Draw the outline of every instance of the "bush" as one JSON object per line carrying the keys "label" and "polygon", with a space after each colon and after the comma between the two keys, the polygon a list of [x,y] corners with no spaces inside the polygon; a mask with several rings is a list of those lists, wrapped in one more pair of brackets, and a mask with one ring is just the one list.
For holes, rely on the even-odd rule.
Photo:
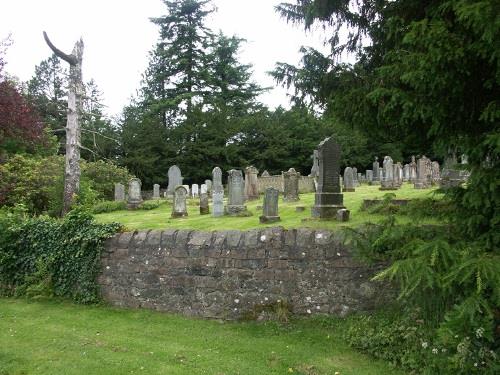
{"label": "bush", "polygon": [[146,200],[148,201],[144,201],[143,203],[139,205],[138,209],[145,210],[150,210],[155,209],[161,206],[162,205],[167,203],[166,201],[156,200]]}
{"label": "bush", "polygon": [[120,228],[119,224],[96,224],[90,214],[80,209],[72,210],[63,220],[46,217],[28,218],[18,215],[11,215],[4,213],[0,218],[0,293],[6,295],[51,295],[69,298],[80,303],[93,303],[99,301],[98,286],[96,282],[96,278],[100,270],[100,253],[103,248],[103,241],[112,235]]}
{"label": "bush", "polygon": [[129,180],[133,177],[126,168],[120,167],[111,162],[99,160],[100,161],[92,162],[82,161],[81,167],[82,171],[82,176],[86,177],[90,182],[91,180],[92,187],[98,194],[98,198],[101,199],[112,200],[114,197],[114,183],[121,183],[127,186]]}
{"label": "bush", "polygon": [[103,201],[93,206],[91,210],[93,214],[97,214],[127,209],[127,205],[125,201]]}

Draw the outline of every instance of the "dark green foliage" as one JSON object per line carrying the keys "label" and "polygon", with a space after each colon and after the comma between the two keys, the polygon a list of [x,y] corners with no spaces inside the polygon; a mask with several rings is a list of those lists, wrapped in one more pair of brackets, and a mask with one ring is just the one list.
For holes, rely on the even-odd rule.
{"label": "dark green foliage", "polygon": [[127,209],[127,205],[125,201],[103,201],[98,203],[92,207],[91,211],[93,214],[97,214],[101,213],[110,212]]}
{"label": "dark green foliage", "polygon": [[160,207],[160,205],[165,204],[168,202],[164,200],[147,200],[140,204],[138,208],[142,210],[151,210]]}
{"label": "dark green foliage", "polygon": [[103,241],[115,233],[119,228],[119,224],[95,224],[90,214],[78,209],[72,211],[62,220],[53,219],[46,217],[33,218],[10,216],[4,212],[0,216],[0,293],[8,295],[50,295],[68,298],[80,303],[94,303],[100,300],[96,279],[100,270],[100,253],[103,247]]}

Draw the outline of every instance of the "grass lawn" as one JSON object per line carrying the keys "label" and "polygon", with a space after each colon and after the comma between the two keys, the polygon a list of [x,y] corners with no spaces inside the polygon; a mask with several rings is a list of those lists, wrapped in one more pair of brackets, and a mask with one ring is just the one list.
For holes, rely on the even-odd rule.
{"label": "grass lawn", "polygon": [[[302,222],[302,219],[310,218],[310,208],[314,203],[314,193],[301,194],[299,202],[289,203],[284,203],[280,197],[279,212],[281,219],[279,223],[263,224],[259,223],[260,210],[256,210],[257,205],[262,205],[262,199],[249,202],[246,204],[253,217],[224,217],[214,218],[210,215],[200,215],[196,200],[190,200],[188,207],[188,218],[170,219],[172,207],[169,202],[161,205],[158,209],[147,211],[142,210],[132,211],[123,210],[95,215],[97,221],[102,223],[117,222],[122,223],[128,230],[143,229],[163,229],[167,228],[188,229],[209,230],[238,229],[242,230],[270,226],[281,226],[288,228],[306,227],[331,229],[341,226],[355,226],[369,221],[376,222],[382,219],[384,215],[370,215],[360,210],[363,199],[381,198],[388,192],[378,190],[379,186],[363,185],[357,188],[355,192],[344,192],[344,204],[351,212],[351,220],[347,223],[332,221],[310,221]],[[414,189],[412,184],[405,183],[400,190],[390,192],[397,194],[396,199],[431,197],[435,189],[423,190]],[[295,212],[295,206],[305,206],[306,210],[302,212]],[[406,220],[403,216],[400,221]]]}
{"label": "grass lawn", "polygon": [[225,323],[187,318],[143,310],[123,310],[104,307],[80,306],[62,302],[29,302],[25,300],[0,298],[0,375],[27,374],[107,374],[179,374],[194,375],[198,374],[231,375],[297,374],[310,375],[334,374],[349,375],[404,374],[389,365],[355,352],[349,348],[337,337],[333,328],[323,328],[318,320],[300,320],[287,325],[281,325],[273,322],[263,323]]}

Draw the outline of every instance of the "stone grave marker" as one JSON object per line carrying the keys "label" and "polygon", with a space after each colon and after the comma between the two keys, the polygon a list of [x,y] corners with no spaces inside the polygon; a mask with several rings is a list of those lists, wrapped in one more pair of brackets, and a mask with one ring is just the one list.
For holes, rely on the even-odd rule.
{"label": "stone grave marker", "polygon": [[208,195],[206,192],[200,194],[200,215],[205,215],[210,213],[209,210],[209,202]]}
{"label": "stone grave marker", "polygon": [[313,161],[313,165],[311,169],[310,177],[318,177],[319,171],[319,163],[318,154],[318,150],[314,150],[313,153],[312,157]]}
{"label": "stone grave marker", "polygon": [[270,223],[279,221],[280,219],[278,212],[279,190],[272,187],[268,187],[265,191],[264,199],[263,204],[263,214],[259,217],[260,223]]}
{"label": "stone grave marker", "polygon": [[[188,197],[190,196],[190,186],[188,185],[181,185],[186,189]],[[175,189],[174,190],[175,192]]]}
{"label": "stone grave marker", "polygon": [[244,192],[246,200],[254,200],[259,198],[258,187],[258,170],[254,166],[250,166],[245,169],[245,175]]}
{"label": "stone grave marker", "polygon": [[223,203],[224,195],[224,189],[222,183],[222,172],[219,167],[215,167],[212,172],[213,181],[212,188],[212,205],[213,203],[212,211],[212,217],[219,217],[224,215],[224,201]]}
{"label": "stone grave marker", "polygon": [[366,170],[366,179],[367,183],[371,185],[372,181],[373,181],[373,171],[371,170]]}
{"label": "stone grave marker", "polygon": [[128,194],[127,207],[130,209],[135,209],[143,202],[141,192],[141,183],[140,179],[136,178],[133,178],[129,180]]}
{"label": "stone grave marker", "polygon": [[405,182],[409,181],[410,177],[410,168],[409,164],[405,164],[403,168],[403,181]]}
{"label": "stone grave marker", "polygon": [[284,184],[284,189],[283,200],[287,202],[291,202],[300,200],[299,195],[299,185],[300,173],[296,172],[294,168],[290,168],[287,172],[283,172]]}
{"label": "stone grave marker", "polygon": [[158,184],[154,184],[153,187],[153,199],[160,199],[160,185]]}
{"label": "stone grave marker", "polygon": [[343,184],[343,192],[355,192],[355,187],[354,183],[353,170],[351,167],[346,167],[344,171]]}
{"label": "stone grave marker", "polygon": [[432,165],[430,160],[424,154],[417,162],[417,178],[414,184],[414,189],[426,189],[431,187],[432,179]]}
{"label": "stone grave marker", "polygon": [[411,160],[411,161],[409,164],[409,180],[411,183],[415,183],[417,179],[417,164],[415,160],[415,156],[412,155]]}
{"label": "stone grave marker", "polygon": [[199,185],[197,184],[192,184],[191,189],[191,193],[193,198],[198,197],[199,195]]}
{"label": "stone grave marker", "polygon": [[382,170],[381,185],[380,190],[397,190],[394,179],[394,164],[392,158],[389,156],[385,156],[384,158]]}
{"label": "stone grave marker", "polygon": [[311,213],[313,217],[323,219],[335,219],[338,209],[343,209],[343,196],[341,192],[341,187],[339,179],[341,150],[340,145],[337,144],[331,136],[323,140],[318,147],[319,169],[319,174],[317,188],[315,195],[315,204],[312,208]]}
{"label": "stone grave marker", "polygon": [[212,191],[212,180],[208,179],[204,181],[206,182],[205,183],[207,190],[207,194],[209,194],[210,195]]}
{"label": "stone grave marker", "polygon": [[188,192],[186,188],[182,185],[176,187],[174,191],[174,195],[172,211],[171,216],[173,218],[177,218],[184,217],[188,216],[186,201],[188,196]]}
{"label": "stone grave marker", "polygon": [[208,194],[208,192],[207,185],[205,184],[201,184],[200,187],[200,197],[201,195],[202,194]]}
{"label": "stone grave marker", "polygon": [[265,171],[261,174],[261,177],[270,177],[270,175],[268,171],[267,170],[263,170]]}
{"label": "stone grave marker", "polygon": [[183,184],[183,178],[181,174],[181,172],[178,166],[174,165],[169,168],[168,173],[168,181],[167,192],[167,196],[172,196],[174,195],[174,191],[176,187]]}
{"label": "stone grave marker", "polygon": [[356,167],[352,167],[352,172],[353,176],[354,186],[357,187],[359,186],[358,176],[357,169]]}
{"label": "stone grave marker", "polygon": [[226,213],[231,216],[236,216],[248,210],[244,204],[245,199],[244,192],[244,185],[242,171],[233,169],[228,172],[228,203],[226,207]]}
{"label": "stone grave marker", "polygon": [[372,166],[373,174],[373,182],[377,182],[380,181],[380,166],[379,164],[378,157],[375,157],[375,159]]}
{"label": "stone grave marker", "polygon": [[123,184],[119,183],[115,183],[114,188],[114,200],[117,201],[124,201],[125,199],[125,188]]}
{"label": "stone grave marker", "polygon": [[433,161],[431,164],[431,174],[432,184],[435,185],[439,184],[440,182],[441,177],[440,174],[440,166],[438,162],[437,161]]}

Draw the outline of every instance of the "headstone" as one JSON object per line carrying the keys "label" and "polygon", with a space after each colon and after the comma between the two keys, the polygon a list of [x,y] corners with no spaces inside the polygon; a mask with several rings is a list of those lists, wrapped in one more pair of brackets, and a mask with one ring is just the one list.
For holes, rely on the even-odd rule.
{"label": "headstone", "polygon": [[200,189],[200,197],[201,195],[202,194],[208,194],[208,192],[207,185],[205,184],[201,184]]}
{"label": "headstone", "polygon": [[466,178],[463,178],[463,173],[464,171],[459,169],[457,158],[455,154],[451,154],[451,155],[445,158],[441,175],[440,184],[441,189],[447,189],[453,187],[459,187],[462,183],[466,181]]}
{"label": "headstone", "polygon": [[423,189],[430,188],[432,179],[432,165],[430,160],[424,154],[417,162],[417,178],[414,184],[414,189]]}
{"label": "headstone", "polygon": [[153,187],[153,199],[160,199],[160,185],[158,184],[154,184]]}
{"label": "headstone", "polygon": [[275,222],[280,220],[278,213],[278,206],[279,190],[272,187],[268,187],[265,191],[264,199],[263,204],[263,214],[259,217],[260,223],[268,223]]}
{"label": "headstone", "polygon": [[394,164],[394,187],[401,187],[403,180],[402,176],[403,172],[402,166],[400,162],[396,162],[398,163]]}
{"label": "headstone", "polygon": [[362,174],[363,173],[359,173],[358,171],[357,176],[358,187],[361,184],[364,178]]}
{"label": "headstone", "polygon": [[186,201],[188,196],[188,192],[185,187],[181,185],[176,187],[174,191],[173,207],[172,210],[171,217],[174,218],[184,217],[188,216]]}
{"label": "headstone", "polygon": [[294,168],[290,168],[287,172],[283,172],[284,184],[284,189],[283,200],[287,202],[291,202],[300,200],[299,195],[299,185],[300,173],[296,172]]}
{"label": "headstone", "polygon": [[228,203],[226,207],[226,213],[231,216],[237,216],[242,213],[246,211],[246,207],[244,204],[244,187],[243,176],[241,170],[235,170],[233,169],[228,172]]}
{"label": "headstone", "polygon": [[205,192],[204,194],[203,191],[200,195],[200,215],[204,215],[209,214],[209,203],[208,194]]}
{"label": "headstone", "polygon": [[415,183],[417,179],[417,164],[415,160],[415,156],[412,155],[410,164],[409,165],[409,180],[411,183]]}
{"label": "headstone", "polygon": [[245,168],[245,183],[244,188],[245,198],[248,200],[254,200],[259,198],[258,187],[258,169],[253,166]]}
{"label": "headstone", "polygon": [[405,164],[403,168],[403,181],[406,182],[410,180],[410,168],[409,164]]}
{"label": "headstone", "polygon": [[433,161],[431,164],[431,180],[433,185],[435,185],[439,184],[441,178],[440,173],[440,166],[438,162],[437,161]]}
{"label": "headstone", "polygon": [[115,183],[114,188],[114,200],[117,201],[124,201],[125,199],[125,188],[123,184],[119,183]]}
{"label": "headstone", "polygon": [[392,158],[389,156],[385,156],[384,159],[383,163],[382,172],[381,185],[380,190],[396,190],[397,188],[394,178],[394,166]]}
{"label": "headstone", "polygon": [[343,192],[355,192],[353,169],[350,167],[346,167],[344,171],[343,184]]}
{"label": "headstone", "polygon": [[318,146],[319,174],[317,188],[315,195],[315,204],[312,208],[311,214],[314,217],[322,219],[334,219],[338,210],[345,208],[343,205],[343,196],[341,193],[341,187],[339,179],[340,165],[341,149],[331,136],[322,141]]}
{"label": "headstone", "polygon": [[212,216],[219,217],[224,215],[224,205],[223,201],[224,195],[224,189],[222,183],[222,172],[219,167],[215,167],[212,172],[213,181],[212,188],[212,201],[213,205],[212,210]]}
{"label": "headstone", "polygon": [[358,176],[357,169],[356,167],[352,167],[353,176],[354,186],[357,187],[359,186]]}
{"label": "headstone", "polygon": [[261,177],[270,177],[270,175],[268,171],[267,170],[263,170],[265,171],[261,174]]}
{"label": "headstone", "polygon": [[[190,187],[189,185],[188,185],[182,185],[186,190],[189,198],[190,194],[190,190],[191,192]],[[175,192],[175,189],[174,190]]]}
{"label": "headstone", "polygon": [[336,218],[337,222],[338,221],[346,222],[349,221],[350,213],[350,211],[344,208],[337,211]]}
{"label": "headstone", "polygon": [[207,190],[207,194],[209,194],[210,195],[212,191],[212,180],[207,179],[206,181],[205,179],[205,183]]}
{"label": "headstone", "polygon": [[375,157],[375,159],[373,163],[373,182],[377,182],[380,181],[380,167],[378,159],[378,157]]}
{"label": "headstone", "polygon": [[373,170],[366,170],[366,181],[369,183],[367,184],[371,184],[373,180]]}
{"label": "headstone", "polygon": [[129,180],[127,207],[130,209],[134,209],[136,208],[143,202],[141,194],[141,183],[140,179],[136,178],[133,178]]}
{"label": "headstone", "polygon": [[168,173],[168,179],[167,194],[168,196],[172,196],[174,195],[174,191],[176,187],[183,184],[183,178],[181,174],[181,172],[178,166],[174,165],[169,168]]}
{"label": "headstone", "polygon": [[311,169],[310,177],[318,177],[319,173],[319,163],[318,154],[318,150],[314,150],[313,153],[312,157],[313,159],[313,165]]}
{"label": "headstone", "polygon": [[198,197],[199,195],[199,185],[197,184],[192,184],[191,189],[191,193],[193,198]]}

